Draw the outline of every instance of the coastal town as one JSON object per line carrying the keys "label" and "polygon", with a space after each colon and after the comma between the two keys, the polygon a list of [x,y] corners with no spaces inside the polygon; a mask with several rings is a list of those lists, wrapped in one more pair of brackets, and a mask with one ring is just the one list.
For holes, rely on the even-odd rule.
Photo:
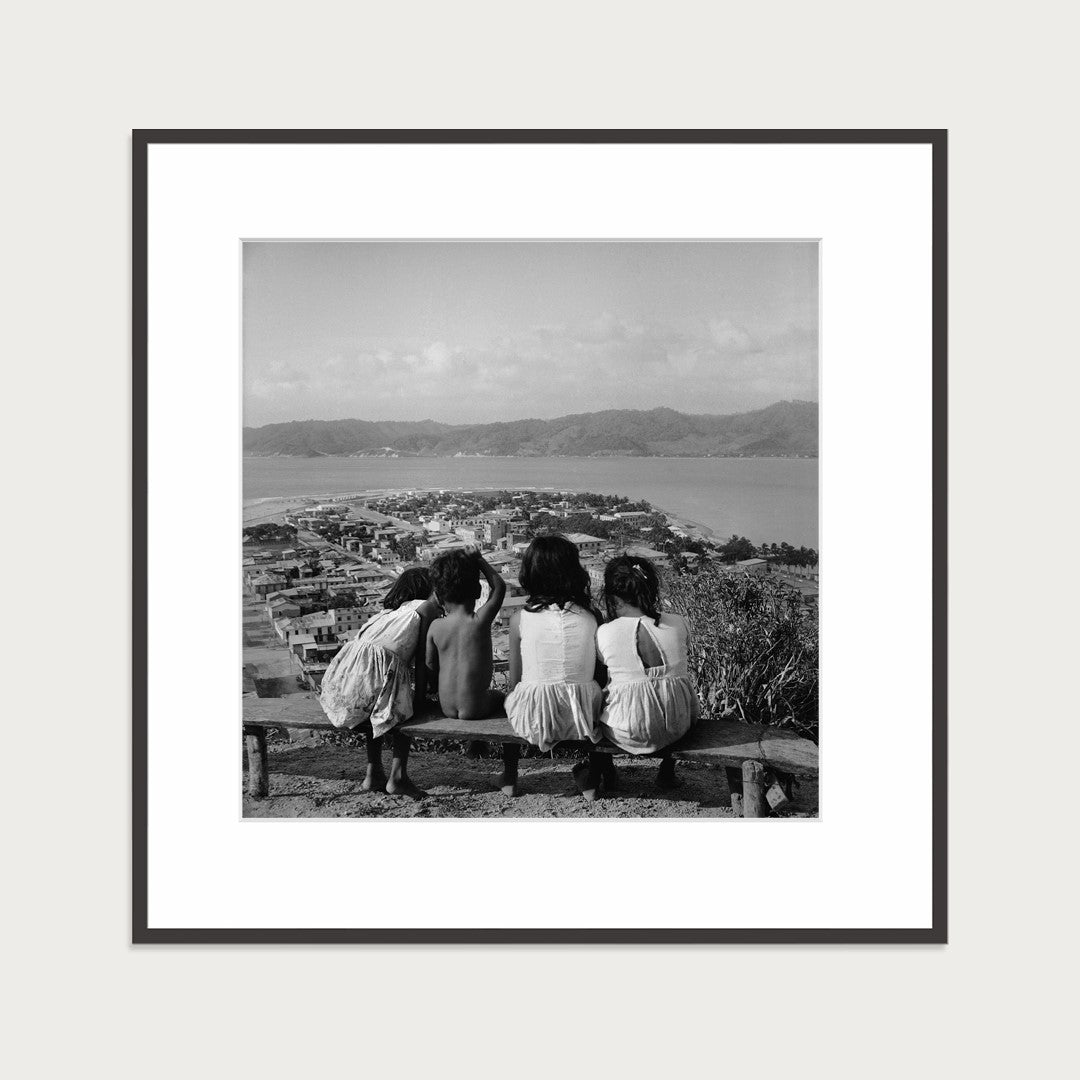
{"label": "coastal town", "polygon": [[549,490],[431,490],[366,492],[297,499],[248,518],[243,531],[243,640],[244,690],[267,694],[286,693],[298,685],[317,691],[330,660],[379,608],[383,594],[405,567],[429,563],[440,553],[469,546],[479,547],[507,585],[506,597],[493,631],[497,681],[506,677],[509,617],[526,602],[518,580],[521,557],[534,535],[556,529],[577,545],[596,596],[601,592],[605,562],[619,552],[649,557],[664,574],[692,574],[712,565],[725,573],[778,575],[799,592],[806,606],[817,606],[817,552],[784,544],[753,545],[744,538],[717,539],[704,527],[679,519],[646,502],[615,495]]}

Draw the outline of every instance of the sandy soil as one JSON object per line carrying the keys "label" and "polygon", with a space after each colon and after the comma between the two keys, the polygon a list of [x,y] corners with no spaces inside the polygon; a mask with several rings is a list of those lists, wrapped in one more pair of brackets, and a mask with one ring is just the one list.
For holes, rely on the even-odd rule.
{"label": "sandy soil", "polygon": [[[366,757],[361,749],[324,743],[316,736],[298,742],[270,743],[270,796],[262,801],[243,796],[244,817],[400,817],[681,818],[732,817],[724,769],[680,762],[677,772],[685,784],[673,793],[660,793],[653,785],[656,761],[617,759],[623,790],[587,804],[574,788],[570,772],[574,759],[533,758],[520,761],[520,796],[511,799],[487,787],[489,775],[498,767],[497,759],[471,760],[458,753],[413,752],[409,769],[414,782],[429,792],[428,798],[416,802],[401,796],[360,792]],[[781,816],[815,817],[817,808],[817,781],[802,781],[796,791],[794,800]]]}

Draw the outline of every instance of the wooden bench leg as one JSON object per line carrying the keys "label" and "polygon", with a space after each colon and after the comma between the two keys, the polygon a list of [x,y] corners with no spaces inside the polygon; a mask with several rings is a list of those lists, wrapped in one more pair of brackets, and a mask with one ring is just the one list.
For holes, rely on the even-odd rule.
{"label": "wooden bench leg", "polygon": [[264,798],[268,796],[269,788],[269,775],[267,755],[267,738],[265,728],[258,726],[245,726],[244,730],[248,759],[248,781],[247,790],[250,797],[257,798]]}
{"label": "wooden bench leg", "polygon": [[769,806],[766,799],[765,770],[763,765],[757,761],[749,760],[742,763],[742,790],[743,816],[749,818],[761,818],[769,816]]}

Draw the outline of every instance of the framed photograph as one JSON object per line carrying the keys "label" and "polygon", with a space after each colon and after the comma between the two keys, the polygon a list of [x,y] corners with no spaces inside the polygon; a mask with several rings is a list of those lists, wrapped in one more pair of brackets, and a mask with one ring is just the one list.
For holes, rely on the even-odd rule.
{"label": "framed photograph", "polygon": [[946,134],[942,131],[167,131],[133,132],[133,521],[134,525],[133,940],[137,943],[942,943],[946,941]]}

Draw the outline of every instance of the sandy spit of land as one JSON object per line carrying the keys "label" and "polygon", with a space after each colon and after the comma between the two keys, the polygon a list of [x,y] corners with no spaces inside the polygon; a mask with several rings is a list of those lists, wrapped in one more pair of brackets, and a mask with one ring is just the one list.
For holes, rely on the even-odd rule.
{"label": "sandy spit of land", "polygon": [[314,500],[310,497],[269,497],[250,500],[245,500],[243,504],[243,525],[248,526],[272,522],[279,522],[285,513],[311,505]]}

